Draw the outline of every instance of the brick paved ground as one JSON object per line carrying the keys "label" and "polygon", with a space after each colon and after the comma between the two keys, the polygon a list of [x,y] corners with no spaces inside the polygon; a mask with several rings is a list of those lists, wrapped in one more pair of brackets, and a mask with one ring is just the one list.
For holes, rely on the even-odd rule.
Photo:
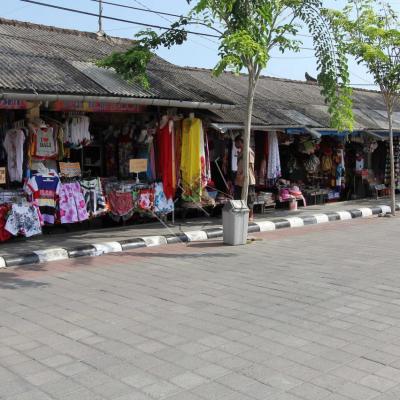
{"label": "brick paved ground", "polygon": [[[30,238],[19,237],[0,244],[0,256],[6,256],[53,248],[72,248],[80,245],[124,240],[142,236],[163,235],[187,231],[200,230],[219,226],[223,223],[220,218],[204,218],[198,218],[188,219],[184,221],[177,220],[175,226],[169,226],[168,229],[163,225],[159,223],[151,223],[126,226],[127,227],[116,226],[112,228],[99,229],[97,225],[101,225],[101,220],[95,220],[90,222],[89,227],[85,222],[81,227],[78,223],[68,227],[63,225],[54,227],[48,230],[48,234],[35,236]],[[284,209],[270,210],[264,214],[255,214],[256,219],[267,220],[272,220],[275,218],[312,215],[319,213],[341,211],[355,208],[366,207],[372,207],[384,204],[389,204],[388,198],[378,199],[363,199],[352,201],[330,203],[323,205],[311,205],[305,208],[301,207],[295,212]],[[400,202],[400,196],[398,196],[396,201]]]}
{"label": "brick paved ground", "polygon": [[400,395],[400,278],[398,257],[399,219],[374,218],[254,235],[261,240],[244,247],[223,247],[220,242],[191,245],[175,245],[89,259],[70,260],[49,265],[0,272],[0,398],[8,400],[144,400],[157,399],[180,400],[384,400],[398,400]]}

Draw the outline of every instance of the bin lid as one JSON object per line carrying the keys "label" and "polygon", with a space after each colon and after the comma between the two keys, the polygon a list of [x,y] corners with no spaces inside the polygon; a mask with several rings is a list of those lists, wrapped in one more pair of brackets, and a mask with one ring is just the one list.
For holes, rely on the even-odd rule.
{"label": "bin lid", "polygon": [[242,211],[247,212],[249,211],[246,201],[242,200],[229,200],[225,205],[223,209],[225,211],[238,212]]}

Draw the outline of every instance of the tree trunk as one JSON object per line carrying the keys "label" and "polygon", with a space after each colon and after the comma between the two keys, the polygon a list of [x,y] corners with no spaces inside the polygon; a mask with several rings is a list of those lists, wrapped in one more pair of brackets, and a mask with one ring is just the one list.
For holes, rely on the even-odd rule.
{"label": "tree trunk", "polygon": [[390,162],[390,186],[391,208],[393,217],[396,213],[396,209],[395,186],[395,166],[393,137],[392,108],[388,107],[387,111],[388,115],[389,129],[389,140]]}
{"label": "tree trunk", "polygon": [[241,199],[247,202],[248,195],[249,177],[249,165],[250,143],[251,135],[252,117],[254,100],[255,90],[257,82],[254,72],[249,71],[248,92],[246,108],[246,116],[244,134],[243,140],[244,142],[242,163],[243,163],[244,180],[242,190]]}

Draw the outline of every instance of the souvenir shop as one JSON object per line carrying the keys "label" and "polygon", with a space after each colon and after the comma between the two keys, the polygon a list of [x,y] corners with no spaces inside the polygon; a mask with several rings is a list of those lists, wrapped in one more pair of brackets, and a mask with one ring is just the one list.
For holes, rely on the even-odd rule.
{"label": "souvenir shop", "polygon": [[100,217],[120,223],[148,220],[162,220],[173,214],[176,206],[199,204],[207,200],[206,187],[211,178],[210,166],[202,119],[188,112],[179,115],[177,109],[160,110],[156,108],[119,104],[109,104],[73,102],[57,102],[38,106],[24,101],[0,102],[0,223],[0,242],[16,236],[30,237],[50,230],[56,226],[79,224],[89,227],[86,222]]}
{"label": "souvenir shop", "polygon": [[[287,208],[295,210],[300,206],[314,205],[343,200],[362,198],[372,195],[378,190],[383,195],[387,194],[389,179],[388,144],[384,137],[366,133],[349,135],[341,135],[334,132],[309,133],[302,131],[288,129],[284,131],[252,131],[251,146],[254,152],[254,173],[256,181],[256,192],[255,207],[259,206],[262,213],[267,208]],[[212,178],[209,185],[215,188],[214,192],[208,187],[209,193],[218,203],[223,202],[232,195],[236,172],[238,151],[235,146],[235,137],[242,134],[242,130],[228,129],[214,129],[219,124],[213,124],[214,128],[208,133]],[[400,140],[396,139],[397,151],[400,160]],[[400,175],[400,161],[396,164]],[[400,178],[396,180],[400,190]]]}

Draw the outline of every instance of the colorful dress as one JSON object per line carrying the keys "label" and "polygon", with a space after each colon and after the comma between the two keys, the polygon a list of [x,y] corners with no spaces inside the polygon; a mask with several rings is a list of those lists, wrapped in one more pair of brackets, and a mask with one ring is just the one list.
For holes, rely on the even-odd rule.
{"label": "colorful dress", "polygon": [[182,128],[182,140],[181,163],[182,189],[183,188],[182,198],[187,201],[196,202],[201,202],[202,186],[202,154],[204,154],[204,147],[201,151],[201,143],[204,143],[204,139],[202,140],[203,131],[202,126],[202,121],[197,118],[188,118],[183,121]]}
{"label": "colorful dress", "polygon": [[59,200],[60,214],[61,223],[64,224],[80,222],[88,219],[89,217],[86,207],[85,201],[80,184],[77,182],[73,182],[71,183],[65,183],[61,185],[60,196]]}
{"label": "colorful dress", "polygon": [[175,168],[174,155],[174,144],[175,140],[174,137],[173,122],[171,119],[164,127],[159,129],[158,136],[158,155],[159,175],[162,179],[163,183],[163,188],[165,195],[167,199],[171,199],[175,196],[176,186]]}

